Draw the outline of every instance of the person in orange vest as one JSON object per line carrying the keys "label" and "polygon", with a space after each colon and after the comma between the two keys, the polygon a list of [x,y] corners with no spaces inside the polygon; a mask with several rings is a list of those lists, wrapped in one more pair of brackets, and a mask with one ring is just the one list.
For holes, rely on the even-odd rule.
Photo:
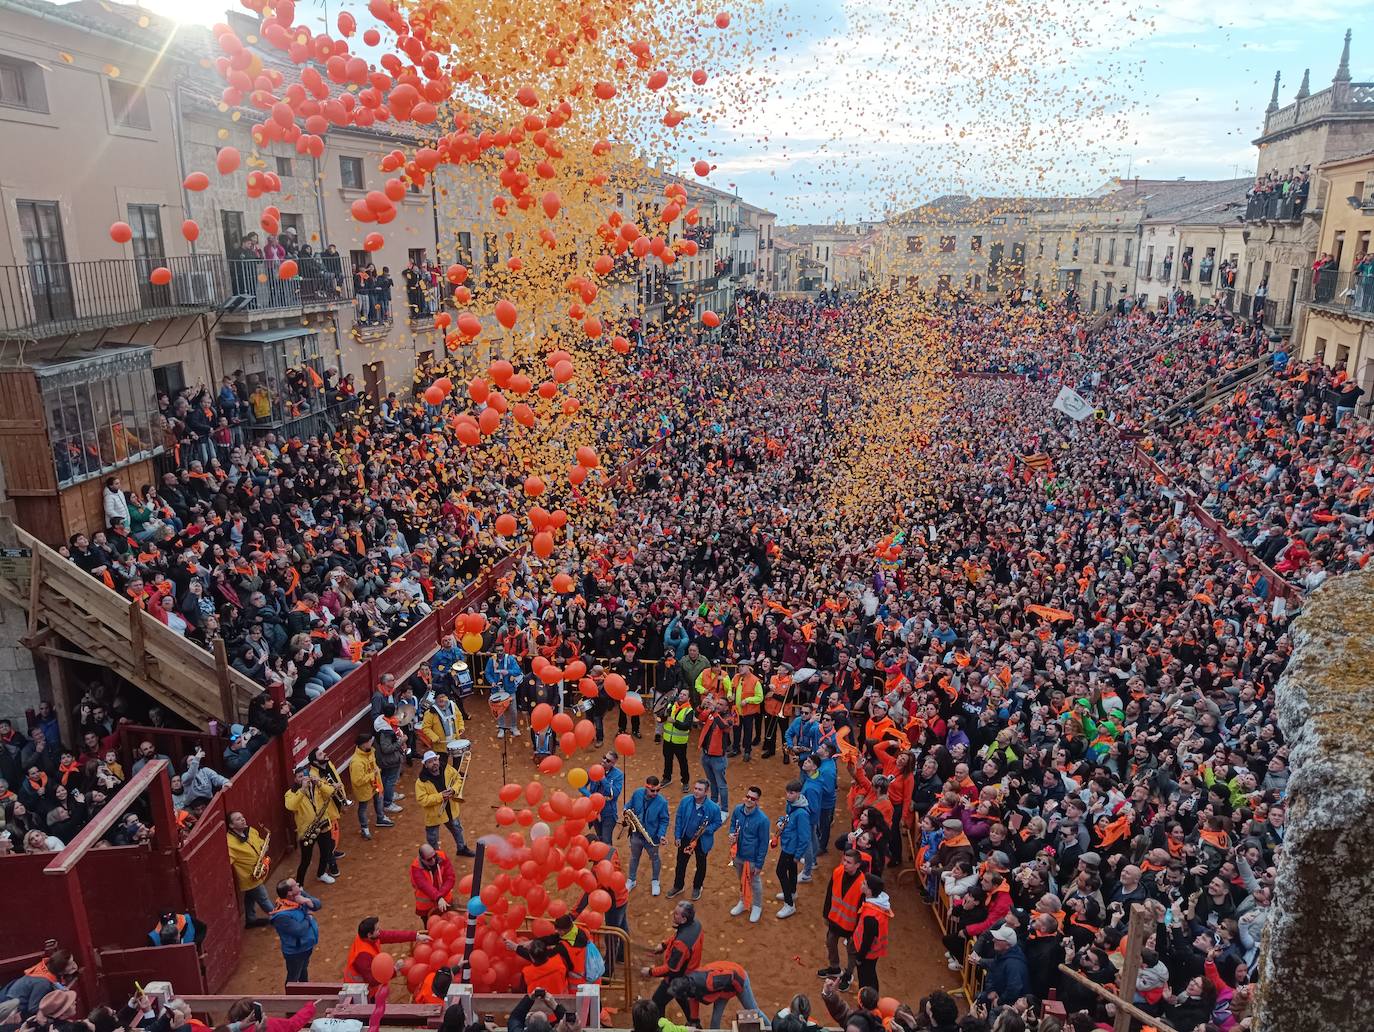
{"label": "person in orange vest", "polygon": [[878,961],[888,953],[889,924],[892,914],[889,897],[884,890],[882,879],[874,875],[867,875],[865,881],[867,897],[860,908],[858,925],[854,936],[850,964],[839,981],[841,991],[847,990],[851,982],[853,971],[856,966],[861,989],[870,986],[875,992],[880,989],[877,969]]}
{"label": "person in orange vest", "polygon": [[[671,918],[674,928],[668,937],[652,951],[662,955],[661,963],[641,968],[642,978],[659,977],[661,981],[652,998],[652,1002],[658,1007],[660,1014],[666,1013],[667,1004],[671,996],[670,985],[673,980],[687,975],[700,966],[704,943],[704,934],[693,903],[684,900],[675,906]],[[678,999],[685,1018],[690,1018],[689,1006],[684,1000]]]}
{"label": "person in orange vest", "polygon": [[416,913],[423,926],[432,913],[446,914],[452,904],[452,892],[457,879],[452,863],[443,852],[426,843],[419,848],[418,855],[412,862],[410,868],[410,878],[414,892]]}
{"label": "person in orange vest", "polygon": [[818,971],[818,976],[825,978],[838,977],[842,973],[838,949],[840,942],[850,940],[857,928],[859,911],[865,896],[866,887],[861,855],[858,850],[851,848],[845,851],[841,867],[835,869],[822,906],[827,920],[826,944],[828,964]]}
{"label": "person in orange vest", "polygon": [[528,946],[528,961],[523,967],[521,972],[525,993],[531,993],[538,989],[557,995],[567,994],[569,990],[568,981],[568,967],[563,957],[541,940],[531,940]]}
{"label": "person in orange vest", "polygon": [[428,972],[412,993],[412,1002],[416,1004],[443,1005],[449,989],[453,982],[454,972],[452,967],[444,967]]}
{"label": "person in orange vest", "polygon": [[763,683],[754,672],[752,661],[746,658],[740,660],[738,673],[730,689],[730,695],[737,719],[733,731],[731,747],[728,754],[732,757],[738,756],[742,748],[745,762],[751,762],[753,748],[759,736],[759,717],[764,695]]}
{"label": "person in orange vest", "polygon": [[763,720],[761,733],[762,745],[761,757],[765,759],[770,758],[776,753],[779,736],[787,717],[785,710],[792,691],[792,667],[784,662],[777,671],[769,680],[768,690],[763,705],[765,715]]}
{"label": "person in orange vest", "polygon": [[373,960],[380,954],[382,945],[405,942],[429,942],[429,935],[412,931],[384,930],[379,927],[380,919],[374,915],[362,919],[357,928],[357,934],[349,950],[342,974],[342,980],[347,983],[363,983],[368,986],[368,999],[374,999],[382,984],[373,978],[371,972]]}
{"label": "person in orange vest", "polygon": [[711,694],[701,699],[698,710],[699,738],[701,753],[701,763],[708,782],[711,799],[724,811],[729,810],[729,792],[727,778],[727,744],[730,733],[730,705],[723,697]]}
{"label": "person in orange vest", "polygon": [[732,961],[712,961],[688,975],[673,980],[670,984],[670,993],[681,1001],[687,1000],[690,1011],[690,1021],[698,1023],[701,1003],[713,1003],[711,1023],[706,1027],[720,1029],[726,1005],[731,997],[737,997],[743,1011],[758,1011],[747,972],[741,965]]}

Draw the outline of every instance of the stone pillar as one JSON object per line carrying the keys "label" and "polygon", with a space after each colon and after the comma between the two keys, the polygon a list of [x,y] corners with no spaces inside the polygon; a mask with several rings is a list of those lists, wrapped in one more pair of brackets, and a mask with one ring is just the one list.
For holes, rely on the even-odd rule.
{"label": "stone pillar", "polygon": [[36,708],[40,700],[40,692],[32,652],[19,641],[27,632],[27,616],[23,610],[7,601],[0,599],[0,716],[10,718],[21,731],[27,730],[24,720],[25,709]]}
{"label": "stone pillar", "polygon": [[1277,688],[1278,722],[1291,749],[1292,775],[1288,788],[1287,830],[1278,875],[1274,911],[1268,920],[1262,955],[1258,1026],[1262,1032],[1333,1032],[1369,1028],[1368,987],[1374,949],[1374,745],[1370,738],[1374,722],[1374,569],[1330,580],[1312,596],[1292,628],[1295,653]]}

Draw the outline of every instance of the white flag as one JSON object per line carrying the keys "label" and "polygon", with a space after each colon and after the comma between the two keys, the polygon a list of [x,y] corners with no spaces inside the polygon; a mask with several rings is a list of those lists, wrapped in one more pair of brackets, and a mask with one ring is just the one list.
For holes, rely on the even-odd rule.
{"label": "white flag", "polygon": [[1076,421],[1081,421],[1094,413],[1094,407],[1073,389],[1067,386],[1063,386],[1053,404],[1053,408],[1064,413]]}

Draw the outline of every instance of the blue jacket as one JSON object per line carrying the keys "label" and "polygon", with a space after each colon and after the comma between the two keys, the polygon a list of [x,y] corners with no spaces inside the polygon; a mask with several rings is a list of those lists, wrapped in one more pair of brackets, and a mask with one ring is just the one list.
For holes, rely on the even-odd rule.
{"label": "blue jacket", "polygon": [[786,824],[780,834],[779,846],[782,852],[797,858],[805,856],[810,848],[813,832],[813,818],[806,795],[802,795],[796,803],[788,803],[785,816]]}
{"label": "blue jacket", "polygon": [[26,1019],[37,1014],[42,998],[61,984],[35,975],[21,975],[0,990],[0,1000],[19,1000],[20,1012]]}
{"label": "blue jacket", "polygon": [[458,648],[441,649],[432,656],[430,662],[430,668],[434,678],[434,686],[437,691],[441,687],[446,690],[452,683],[452,670],[455,663],[460,662],[466,662],[466,654]]}
{"label": "blue jacket", "polygon": [[302,892],[301,906],[287,909],[274,909],[270,916],[271,923],[279,938],[283,956],[293,956],[313,950],[318,943],[319,927],[313,913],[323,907],[320,900]]}
{"label": "blue jacket", "polygon": [[751,813],[746,812],[742,803],[736,806],[730,819],[730,833],[736,835],[736,856],[738,860],[751,862],[755,869],[760,869],[766,860],[771,832],[771,823],[767,815],[758,807]]}
{"label": "blue jacket", "polygon": [[996,992],[999,1002],[1011,1003],[1029,991],[1028,965],[1024,954],[1019,944],[1013,946],[1005,952],[995,954],[989,966],[983,992]]}
{"label": "blue jacket", "polygon": [[819,762],[817,772],[822,788],[821,809],[834,811],[836,805],[837,791],[837,773],[835,760],[831,757]]}
{"label": "blue jacket", "polygon": [[601,795],[607,797],[607,803],[601,812],[603,820],[607,815],[614,817],[618,812],[618,804],[624,785],[624,773],[617,766],[607,771],[605,778],[595,781],[590,781],[579,791],[582,796]]}
{"label": "blue jacket", "polygon": [[803,778],[802,797],[807,803],[810,821],[814,827],[818,827],[819,823],[824,791],[822,780],[818,775]]}
{"label": "blue jacket", "polygon": [[506,654],[499,666],[495,654],[488,659],[485,669],[485,676],[488,684],[500,689],[514,694],[523,680],[523,674],[519,662],[513,656]]}
{"label": "blue jacket", "polygon": [[700,846],[708,852],[713,848],[715,832],[722,826],[723,819],[719,806],[708,798],[701,804],[699,813],[694,795],[688,794],[679,804],[676,812],[674,826],[674,837],[679,840],[690,840],[701,830]]}
{"label": "blue jacket", "polygon": [[785,733],[785,744],[789,750],[800,749],[807,755],[814,751],[819,744],[820,736],[819,724],[814,721],[808,721],[799,715],[792,720]]}
{"label": "blue jacket", "polygon": [[646,790],[641,787],[632,794],[626,809],[635,812],[651,837],[661,845],[669,827],[669,810],[667,802],[660,793],[650,801]]}
{"label": "blue jacket", "polygon": [[690,641],[690,636],[683,626],[679,617],[675,616],[669,623],[664,634],[664,643],[665,649],[671,652],[678,661],[685,653]]}

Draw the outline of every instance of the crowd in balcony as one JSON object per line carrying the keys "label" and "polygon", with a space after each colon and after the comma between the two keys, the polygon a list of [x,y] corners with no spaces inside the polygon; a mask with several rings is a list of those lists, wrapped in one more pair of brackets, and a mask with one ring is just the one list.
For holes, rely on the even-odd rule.
{"label": "crowd in balcony", "polygon": [[[280,234],[249,232],[240,239],[238,247],[229,256],[232,289],[235,296],[244,299],[248,308],[269,308],[340,299],[345,296],[344,286],[347,281],[344,258],[332,243],[317,253],[312,245],[300,241],[294,227],[288,227]],[[297,262],[298,276],[282,279],[279,275],[281,264],[288,259]]]}
{"label": "crowd in balcony", "polygon": [[1246,221],[1272,220],[1287,221],[1299,219],[1305,210],[1310,190],[1310,165],[1299,168],[1291,168],[1285,173],[1281,173],[1276,169],[1259,176],[1247,193]]}

